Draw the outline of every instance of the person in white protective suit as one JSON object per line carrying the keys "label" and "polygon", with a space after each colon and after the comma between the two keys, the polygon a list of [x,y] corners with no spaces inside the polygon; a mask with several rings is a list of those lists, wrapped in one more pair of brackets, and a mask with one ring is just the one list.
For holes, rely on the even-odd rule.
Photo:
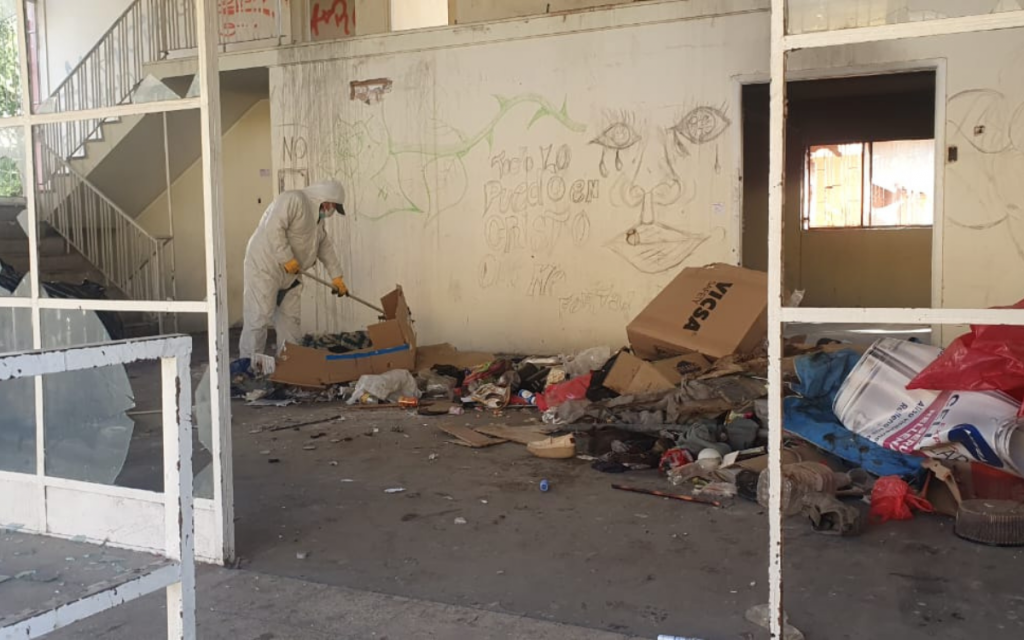
{"label": "person in white protective suit", "polygon": [[345,215],[343,203],[345,195],[344,187],[336,181],[324,181],[305,188],[280,194],[267,209],[247,245],[244,266],[243,328],[239,344],[240,358],[251,358],[257,353],[262,354],[266,347],[268,329],[273,321],[276,333],[278,354],[286,342],[296,343],[300,340],[301,286],[300,273],[313,267],[318,259],[323,264],[332,280],[335,295],[344,296],[348,293],[337,254],[325,228],[324,221],[336,212]]}

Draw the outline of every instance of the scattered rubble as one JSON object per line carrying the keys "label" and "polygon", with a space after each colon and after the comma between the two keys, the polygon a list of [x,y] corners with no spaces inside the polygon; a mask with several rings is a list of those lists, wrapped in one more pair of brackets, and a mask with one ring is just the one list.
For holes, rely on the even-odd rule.
{"label": "scattered rubble", "polygon": [[[667,491],[615,484],[617,490],[721,507],[737,499],[766,503],[769,489],[767,404],[766,283],[764,274],[733,266],[715,265],[683,271],[626,327],[630,345],[617,351],[602,345],[567,355],[518,357],[459,351],[449,344],[419,347],[401,287],[382,299],[385,319],[362,333],[307,337],[301,345],[288,345],[267,378],[232,367],[237,396],[266,407],[290,403],[345,403],[348,411],[394,408],[425,417],[457,445],[483,450],[510,442],[526,446],[527,453],[562,465],[575,458],[604,473],[627,474],[641,469],[660,470]],[[784,343],[782,367],[784,381],[783,510],[786,517],[804,517],[814,531],[837,536],[859,535],[867,525],[910,516],[910,507],[956,517],[968,500],[987,499],[1024,503],[1024,421],[1024,355],[999,349],[1000,341],[1018,334],[976,327],[953,347],[970,365],[958,378],[955,362],[933,346],[885,338],[867,348],[833,341],[810,345],[798,336]],[[518,426],[457,424],[457,417],[473,411],[502,415],[515,409],[535,418]],[[342,422],[343,415],[325,419],[275,427],[271,431]],[[538,482],[541,492],[551,488],[547,479]],[[967,533],[966,538],[984,540],[984,535]],[[985,367],[1000,366],[1000,376]],[[956,391],[958,382],[971,391]]]}

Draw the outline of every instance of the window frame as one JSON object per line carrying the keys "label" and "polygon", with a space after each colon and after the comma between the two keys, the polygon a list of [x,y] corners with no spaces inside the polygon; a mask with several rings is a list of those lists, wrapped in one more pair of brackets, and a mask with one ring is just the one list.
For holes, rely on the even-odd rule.
{"label": "window frame", "polygon": [[[926,141],[933,146],[933,162],[935,138],[901,138],[897,139],[879,138],[858,140],[826,141],[804,142],[803,147],[803,155],[800,196],[800,227],[802,232],[810,232],[852,230],[881,230],[932,229],[935,225],[935,210],[936,196],[934,189],[931,195],[932,219],[930,223],[924,224],[879,225],[871,224],[872,204],[872,187],[874,175],[875,143]],[[811,220],[811,155],[812,149],[817,147],[847,145],[862,144],[861,157],[861,207],[860,224],[856,226],[849,225],[839,226],[813,226]]]}

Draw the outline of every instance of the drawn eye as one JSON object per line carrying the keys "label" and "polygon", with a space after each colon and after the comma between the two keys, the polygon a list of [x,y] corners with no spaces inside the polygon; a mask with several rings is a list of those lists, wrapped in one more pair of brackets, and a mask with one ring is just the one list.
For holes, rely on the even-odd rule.
{"label": "drawn eye", "polygon": [[637,144],[641,138],[631,126],[624,122],[618,122],[609,126],[598,136],[591,141],[592,144],[599,144],[604,149],[599,167],[602,177],[609,177],[609,172],[606,162],[606,152],[611,151],[615,152],[615,166],[617,170],[622,171],[623,163],[621,159],[621,152]]}
{"label": "drawn eye", "polygon": [[610,150],[622,151],[636,144],[640,139],[640,137],[629,124],[619,122],[610,126],[592,141],[592,143],[598,144]]}
{"label": "drawn eye", "polygon": [[[722,110],[713,107],[701,106],[695,108],[688,113],[675,125],[671,129],[673,133],[684,138],[694,144],[701,144],[712,141],[722,135],[732,123]],[[677,139],[677,146],[682,144]]]}

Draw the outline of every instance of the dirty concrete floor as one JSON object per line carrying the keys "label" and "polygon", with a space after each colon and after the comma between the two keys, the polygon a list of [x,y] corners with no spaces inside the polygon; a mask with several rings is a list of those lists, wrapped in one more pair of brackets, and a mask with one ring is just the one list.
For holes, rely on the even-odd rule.
{"label": "dirty concrete floor", "polygon": [[[425,418],[394,410],[355,411],[339,404],[257,409],[233,402],[237,552],[245,569],[325,584],[471,607],[652,638],[661,633],[711,639],[768,637],[742,618],[748,607],[767,601],[767,517],[757,505],[740,501],[722,510],[610,490],[612,482],[672,490],[654,471],[605,476],[581,461],[545,461],[531,457],[522,446],[510,443],[487,449],[469,449],[446,443],[452,438],[435,428],[441,420],[459,424],[524,424],[532,414],[510,412],[500,419],[480,412],[459,417]],[[981,547],[954,537],[951,519],[920,515],[912,521],[884,524],[853,540],[816,535],[800,518],[785,521],[785,597],[791,620],[811,638],[947,639],[975,637],[997,640],[1024,637],[1024,595],[1022,550]],[[119,484],[146,488],[159,481],[159,423],[139,429]],[[268,428],[340,415],[346,420],[274,432]],[[135,385],[146,389],[152,376],[138,371]],[[197,340],[195,365],[201,365],[206,346]],[[545,477],[553,489],[542,494],[536,486]],[[386,494],[384,490],[402,486],[404,493]]]}
{"label": "dirty concrete floor", "polygon": [[[499,420],[487,413],[429,419],[396,410],[361,411],[326,405],[261,410],[234,403],[234,428],[237,546],[245,569],[317,582],[503,612],[646,637],[664,633],[710,639],[767,637],[742,618],[748,607],[767,601],[767,519],[760,507],[740,500],[724,510],[610,490],[611,482],[672,490],[654,471],[603,475],[581,460],[547,461],[534,458],[520,445],[510,443],[480,450],[448,444],[449,436],[436,428],[439,421],[475,425],[494,423],[525,424],[528,414],[510,412]],[[1024,591],[1020,550],[988,548],[961,541],[952,534],[952,520],[926,516],[876,527],[859,539],[837,539],[814,534],[800,518],[786,521],[786,605],[793,622],[811,638],[1020,638],[1024,632]],[[294,430],[269,431],[273,426],[341,415],[345,419]],[[545,494],[537,490],[540,479],[549,479],[552,489]],[[403,493],[386,494],[388,488],[405,488]]]}

